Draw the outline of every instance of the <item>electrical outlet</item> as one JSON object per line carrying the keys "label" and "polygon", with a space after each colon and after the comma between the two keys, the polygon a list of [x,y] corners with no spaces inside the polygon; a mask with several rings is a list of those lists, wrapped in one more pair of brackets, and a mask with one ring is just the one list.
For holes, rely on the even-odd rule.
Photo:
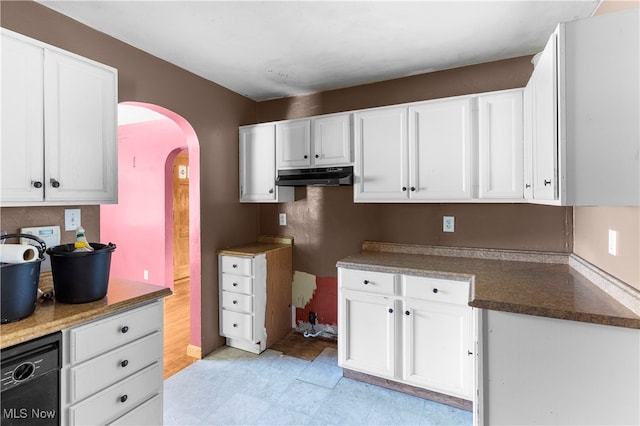
{"label": "electrical outlet", "polygon": [[286,226],[287,222],[286,217],[286,213],[280,213],[279,216],[279,225],[282,226]]}
{"label": "electrical outlet", "polygon": [[443,232],[448,232],[453,233],[455,230],[455,217],[453,216],[443,216]]}
{"label": "electrical outlet", "polygon": [[617,256],[617,231],[613,230],[609,230],[608,243],[608,253],[614,256]]}

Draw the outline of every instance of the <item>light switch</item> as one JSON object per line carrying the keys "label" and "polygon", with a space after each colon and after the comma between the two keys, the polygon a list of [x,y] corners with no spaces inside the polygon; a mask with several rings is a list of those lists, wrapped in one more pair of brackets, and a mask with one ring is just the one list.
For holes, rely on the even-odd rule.
{"label": "light switch", "polygon": [[279,216],[279,225],[282,226],[286,226],[287,223],[286,218],[286,213],[280,213]]}
{"label": "light switch", "polygon": [[75,231],[81,224],[81,209],[65,209],[65,231]]}

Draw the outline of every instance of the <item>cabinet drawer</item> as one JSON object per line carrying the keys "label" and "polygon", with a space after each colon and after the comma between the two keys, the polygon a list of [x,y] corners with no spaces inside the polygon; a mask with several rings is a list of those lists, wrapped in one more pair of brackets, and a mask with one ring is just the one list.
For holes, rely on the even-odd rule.
{"label": "cabinet drawer", "polygon": [[69,402],[73,403],[93,394],[117,382],[155,362],[160,358],[163,350],[162,333],[156,331],[155,333],[93,359],[71,368],[69,376],[70,384],[69,388],[71,393]]}
{"label": "cabinet drawer", "polygon": [[251,258],[247,258],[223,255],[221,256],[222,264],[222,272],[225,273],[243,275],[249,276],[253,275],[253,267],[252,269],[253,259]]}
{"label": "cabinet drawer", "polygon": [[339,279],[341,288],[361,291],[365,291],[371,293],[394,295],[395,293],[395,274],[376,272],[339,268]]}
{"label": "cabinet drawer", "polygon": [[227,291],[246,294],[249,295],[253,294],[253,279],[252,277],[227,274],[223,273],[222,276],[222,290]]}
{"label": "cabinet drawer", "polygon": [[467,305],[469,298],[469,282],[436,278],[402,275],[402,296],[417,299],[428,300]]}
{"label": "cabinet drawer", "polygon": [[249,314],[240,313],[222,309],[222,334],[226,337],[230,337],[241,338],[246,340],[253,341],[253,316]]}
{"label": "cabinet drawer", "polygon": [[158,394],[153,397],[136,408],[108,425],[112,426],[129,425],[133,426],[152,425],[161,425],[163,422],[163,406],[162,395]]}
{"label": "cabinet drawer", "polygon": [[225,291],[222,291],[222,305],[223,309],[225,309],[238,312],[249,313],[249,314],[253,313],[253,296]]}
{"label": "cabinet drawer", "polygon": [[68,422],[73,425],[106,424],[121,417],[155,395],[160,393],[162,386],[162,365],[157,362],[150,366],[130,377],[79,403],[69,408]]}
{"label": "cabinet drawer", "polygon": [[72,329],[69,333],[69,349],[70,363],[80,362],[105,352],[162,329],[163,321],[163,310],[162,305],[159,301],[147,306],[129,311]]}

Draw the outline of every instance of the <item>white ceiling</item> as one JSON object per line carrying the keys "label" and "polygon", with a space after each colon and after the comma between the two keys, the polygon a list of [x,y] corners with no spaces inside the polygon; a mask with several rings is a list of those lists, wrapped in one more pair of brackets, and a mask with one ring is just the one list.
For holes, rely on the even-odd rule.
{"label": "white ceiling", "polygon": [[536,53],[541,50],[557,23],[590,16],[598,6],[600,0],[570,0],[434,1],[201,1],[43,0],[38,2],[89,26],[257,101],[322,91]]}

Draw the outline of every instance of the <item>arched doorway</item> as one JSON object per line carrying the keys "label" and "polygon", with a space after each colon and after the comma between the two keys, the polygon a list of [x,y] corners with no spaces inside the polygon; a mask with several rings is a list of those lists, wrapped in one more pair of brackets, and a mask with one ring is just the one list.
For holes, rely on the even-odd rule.
{"label": "arched doorway", "polygon": [[119,104],[118,150],[119,201],[117,205],[101,205],[101,237],[115,242],[118,248],[112,259],[111,273],[115,276],[173,288],[174,229],[173,218],[173,169],[174,161],[180,152],[187,152],[189,157],[189,204],[188,233],[189,237],[190,317],[188,353],[193,357],[200,358],[201,338],[201,306],[200,195],[199,144],[195,131],[183,117],[165,108],[151,104],[135,102],[124,102]]}

